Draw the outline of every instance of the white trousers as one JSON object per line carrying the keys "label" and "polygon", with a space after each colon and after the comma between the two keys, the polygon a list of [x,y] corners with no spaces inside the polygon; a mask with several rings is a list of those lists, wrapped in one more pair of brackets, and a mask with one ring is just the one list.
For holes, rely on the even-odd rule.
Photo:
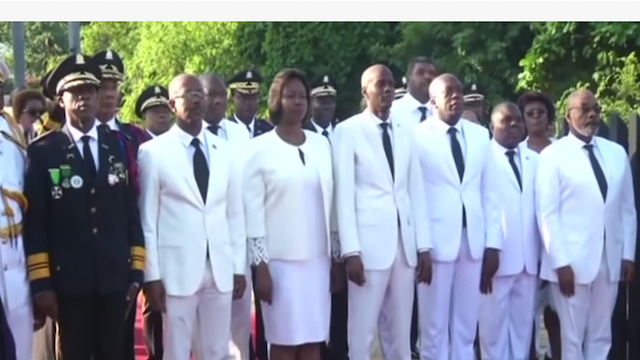
{"label": "white trousers", "polygon": [[611,319],[614,308],[618,290],[618,283],[610,281],[606,262],[603,261],[595,279],[591,284],[585,285],[575,284],[575,295],[569,298],[561,294],[558,283],[551,283],[551,292],[560,322],[562,359],[569,360],[606,360],[610,349],[612,340],[611,327]]}
{"label": "white trousers", "polygon": [[475,360],[474,345],[478,321],[481,294],[479,289],[482,261],[473,259],[470,252],[466,229],[462,230],[458,259],[452,262],[445,262],[433,261],[433,277],[430,285],[418,284],[418,307],[420,331],[420,352],[421,360]]}
{"label": "white trousers", "polygon": [[352,282],[348,282],[348,343],[350,360],[370,360],[372,356],[374,339],[378,329],[378,318],[383,311],[388,314],[387,331],[394,335],[387,347],[387,352],[385,360],[410,360],[410,328],[415,276],[415,268],[408,265],[400,239],[396,252],[396,256],[391,268],[384,270],[365,270],[366,282],[361,287]]}
{"label": "white trousers", "polygon": [[33,342],[33,360],[56,360],[56,350],[58,347],[55,342],[60,338],[56,336],[56,332],[57,324],[52,321],[50,317],[47,317],[45,324],[42,328],[34,333]]}
{"label": "white trousers", "polygon": [[28,302],[11,310],[5,310],[7,316],[8,324],[13,336],[16,348],[17,360],[33,360],[33,341],[34,337],[33,324],[33,317],[32,308],[30,302]]}
{"label": "white trousers", "polygon": [[494,277],[493,282],[492,293],[481,296],[481,307],[479,319],[479,327],[481,351],[483,360],[528,360],[532,334],[532,326],[535,315],[535,298],[538,281],[536,276],[523,272],[517,275]]}
{"label": "white trousers", "polygon": [[252,290],[252,280],[250,267],[248,267],[245,275],[246,283],[246,289],[242,297],[232,302],[231,325],[230,359],[233,360],[254,360],[249,358],[250,354],[249,346],[251,331]]}
{"label": "white trousers", "polygon": [[[209,262],[207,262],[205,272],[200,286],[196,293],[190,296],[166,296],[166,314],[164,314],[164,360],[185,360],[190,358],[193,342],[195,342],[194,352],[198,360],[228,360],[231,322],[232,292],[221,293],[217,288]],[[194,339],[197,330],[198,336]]]}

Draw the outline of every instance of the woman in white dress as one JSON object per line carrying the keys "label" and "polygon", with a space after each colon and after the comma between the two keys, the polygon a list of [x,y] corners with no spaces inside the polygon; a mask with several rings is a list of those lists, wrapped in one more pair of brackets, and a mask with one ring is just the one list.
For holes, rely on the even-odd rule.
{"label": "woman in white dress", "polygon": [[[556,140],[551,136],[556,114],[554,105],[551,101],[545,94],[538,92],[529,92],[518,98],[518,105],[524,117],[524,121],[528,136],[524,141],[528,148],[539,153]],[[541,327],[540,318],[543,317],[549,340],[545,355],[544,356],[546,360],[558,360],[553,357],[553,353],[560,355],[560,324],[553,304],[549,292],[549,288],[546,283],[542,283],[538,291],[537,312],[535,320],[531,354],[532,359],[539,357],[541,351],[538,339],[539,330]]]}
{"label": "woman in white dress", "polygon": [[270,345],[270,360],[320,360],[320,344],[327,340],[330,322],[332,257],[339,254],[333,219],[333,181],[330,142],[320,134],[302,129],[302,123],[308,118],[309,102],[309,88],[302,73],[293,69],[285,69],[276,75],[269,91],[269,111],[274,130],[252,140],[250,152],[244,171],[244,199],[249,253],[252,265],[256,266],[255,295],[261,300],[266,340]]}

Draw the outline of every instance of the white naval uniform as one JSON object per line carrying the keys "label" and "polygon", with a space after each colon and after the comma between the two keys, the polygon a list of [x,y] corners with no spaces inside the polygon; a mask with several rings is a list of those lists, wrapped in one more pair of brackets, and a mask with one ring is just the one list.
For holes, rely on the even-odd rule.
{"label": "white naval uniform", "polygon": [[[548,281],[561,325],[562,358],[570,360],[606,360],[611,346],[611,318],[615,304],[623,260],[634,261],[636,242],[637,223],[632,176],[628,157],[622,146],[600,137],[594,137],[590,143],[607,183],[606,200],[602,195],[584,142],[573,135],[569,134],[546,148],[540,155],[536,183],[536,195],[540,228],[545,248],[542,259],[540,276]],[[570,299],[560,293],[556,269],[570,265],[575,275],[575,293]]]}
{"label": "white naval uniform", "polygon": [[521,144],[512,150],[514,154],[513,159],[520,178],[520,185],[509,160],[507,149],[498,144],[494,138],[492,142],[493,158],[497,165],[499,174],[495,187],[498,191],[503,241],[500,257],[500,266],[493,280],[492,293],[483,295],[479,320],[480,347],[483,359],[527,360],[529,354],[535,310],[536,291],[538,284],[538,265],[540,249],[540,241],[535,208],[535,178],[538,154],[527,148],[526,144]]}
{"label": "white naval uniform", "polygon": [[[33,317],[27,270],[23,246],[22,235],[12,241],[7,238],[1,238],[0,249],[0,294],[10,327],[16,344],[17,360],[31,360],[33,349]],[[0,137],[0,188],[5,190],[18,192],[22,193],[25,168],[25,155],[22,149],[13,142],[7,139],[5,134],[15,138],[12,127],[6,119],[0,116],[0,129],[3,133]],[[5,231],[10,224],[9,219],[6,215],[5,200],[12,209],[14,216],[10,223],[17,224],[22,224],[22,210],[18,203],[9,197],[4,197],[5,201],[0,201],[0,232]]]}
{"label": "white naval uniform", "polygon": [[[455,135],[448,134],[453,128],[434,116],[415,127],[415,134],[422,171],[425,196],[431,208],[437,209],[430,212],[428,221],[433,241],[433,278],[430,285],[422,284],[417,285],[420,329],[420,343],[421,358],[431,360],[468,360],[474,358],[474,341],[476,336],[481,296],[479,289],[483,253],[487,247],[501,250],[503,239],[500,226],[499,197],[496,187],[497,172],[489,137],[484,127],[463,119],[453,126]],[[461,182],[452,153],[451,136],[457,138],[465,162],[464,173]],[[463,208],[466,212],[467,227],[463,227]]]}
{"label": "white naval uniform", "polygon": [[399,118],[390,117],[389,129],[392,146],[395,172],[393,177],[384,150],[382,136],[382,120],[366,110],[338,124],[335,129],[332,140],[338,222],[342,254],[346,259],[350,256],[360,256],[364,267],[366,282],[360,286],[348,281],[349,312],[348,317],[348,336],[349,356],[350,360],[369,360],[374,337],[378,329],[378,319],[382,311],[389,315],[389,327],[395,335],[388,347],[389,359],[410,359],[409,335],[418,251],[427,251],[431,249],[431,240],[427,223],[428,212],[421,181],[422,175],[415,144],[411,135],[411,127]]}

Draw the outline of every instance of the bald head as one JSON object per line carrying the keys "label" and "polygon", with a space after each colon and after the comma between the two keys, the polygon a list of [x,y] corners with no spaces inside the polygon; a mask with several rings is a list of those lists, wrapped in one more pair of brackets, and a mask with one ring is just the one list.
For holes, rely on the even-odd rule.
{"label": "bald head", "polygon": [[496,121],[500,121],[505,115],[509,116],[518,114],[516,115],[522,116],[519,107],[515,103],[509,102],[501,102],[494,107],[491,116],[491,120],[493,124]]}
{"label": "bald head", "polygon": [[507,149],[514,149],[524,139],[524,124],[521,112],[518,106],[511,102],[502,102],[495,106],[491,114],[491,128],[496,142]]}
{"label": "bald head", "polygon": [[169,105],[176,116],[178,124],[183,124],[187,122],[194,124],[194,131],[199,131],[200,123],[204,114],[204,93],[202,85],[197,77],[191,74],[182,74],[175,77],[170,83],[168,88],[169,94]]}
{"label": "bald head", "polygon": [[215,125],[219,124],[225,116],[227,109],[228,102],[226,85],[224,80],[217,74],[209,73],[211,74],[204,74],[199,76],[199,79],[202,85],[206,95],[205,121],[211,125]]}
{"label": "bald head", "polygon": [[456,124],[462,115],[464,108],[462,85],[456,76],[452,74],[445,73],[435,78],[431,83],[429,87],[429,93],[435,107],[438,117],[443,121],[452,126]]}
{"label": "bald head", "polygon": [[431,83],[429,87],[429,93],[432,100],[437,94],[437,93],[443,91],[441,90],[451,84],[456,84],[460,85],[460,89],[462,87],[461,83],[458,78],[454,75],[449,73],[445,73],[436,77]]}
{"label": "bald head", "polygon": [[366,69],[363,73],[361,79],[361,86],[363,90],[373,81],[386,75],[388,75],[392,78],[392,74],[389,68],[382,64],[375,64]]}
{"label": "bald head", "polygon": [[226,89],[226,85],[224,79],[223,81],[222,77],[217,74],[209,73],[211,74],[205,74],[201,75],[198,77],[206,91],[209,88],[214,87],[219,88],[221,87]]}
{"label": "bald head", "polygon": [[567,105],[566,118],[572,133],[577,137],[586,142],[590,141],[591,138],[597,134],[600,123],[601,107],[593,93],[585,88],[572,92],[567,99]]}
{"label": "bald head", "polygon": [[183,92],[183,88],[188,87],[187,84],[192,86],[194,82],[199,84],[200,82],[198,78],[194,75],[190,74],[180,74],[173,79],[170,83],[168,89],[169,94],[170,98],[174,98],[176,96],[180,95],[181,92]]}
{"label": "bald head", "polygon": [[361,79],[361,87],[363,95],[367,102],[367,106],[371,111],[382,119],[386,119],[394,99],[395,89],[393,76],[390,69],[386,66],[382,64],[375,64],[366,69],[363,73]]}

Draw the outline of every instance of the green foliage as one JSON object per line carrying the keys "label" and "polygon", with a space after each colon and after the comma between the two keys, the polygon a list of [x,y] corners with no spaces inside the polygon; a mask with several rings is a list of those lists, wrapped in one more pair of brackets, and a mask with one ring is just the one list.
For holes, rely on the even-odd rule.
{"label": "green foliage", "polygon": [[490,103],[515,96],[513,91],[517,82],[520,70],[518,65],[520,60],[526,53],[533,39],[529,23],[403,23],[400,32],[401,41],[390,47],[378,49],[382,55],[391,59],[402,68],[415,56],[428,56],[434,60],[440,71],[456,74],[463,83],[478,83],[484,90]]}
{"label": "green foliage", "polygon": [[[339,90],[339,118],[345,118],[359,110],[360,90],[360,76],[363,70],[374,61],[389,61],[404,69],[411,58],[421,55],[433,58],[441,71],[455,73],[464,83],[478,83],[491,104],[504,99],[514,100],[517,95],[514,91],[541,90],[558,100],[558,115],[562,115],[564,100],[571,90],[589,86],[597,95],[606,113],[619,112],[626,118],[628,114],[638,111],[640,96],[640,65],[636,55],[640,45],[640,23],[629,22],[623,23],[606,22],[590,23],[568,22],[508,23],[368,23],[178,22],[91,22],[82,27],[82,53],[90,54],[106,49],[116,50],[125,60],[126,78],[123,88],[126,99],[123,115],[125,119],[135,119],[133,108],[136,99],[144,87],[155,83],[167,85],[172,78],[182,72],[217,72],[225,78],[242,69],[255,67],[263,74],[265,81],[261,90],[263,97],[261,113],[265,115],[268,87],[274,75],[283,68],[296,67],[312,75],[330,74],[337,79]],[[68,53],[67,22],[28,22],[26,26],[27,77],[32,84]],[[13,69],[11,22],[0,23],[0,42],[8,47],[7,61]]]}
{"label": "green foliage", "polygon": [[[66,22],[25,22],[25,51],[27,75],[32,75],[39,79],[47,70],[54,66],[68,54],[68,35]],[[0,42],[10,47],[6,57],[7,65],[14,70],[14,62],[12,50],[13,43],[12,28],[12,22],[0,22]]]}

